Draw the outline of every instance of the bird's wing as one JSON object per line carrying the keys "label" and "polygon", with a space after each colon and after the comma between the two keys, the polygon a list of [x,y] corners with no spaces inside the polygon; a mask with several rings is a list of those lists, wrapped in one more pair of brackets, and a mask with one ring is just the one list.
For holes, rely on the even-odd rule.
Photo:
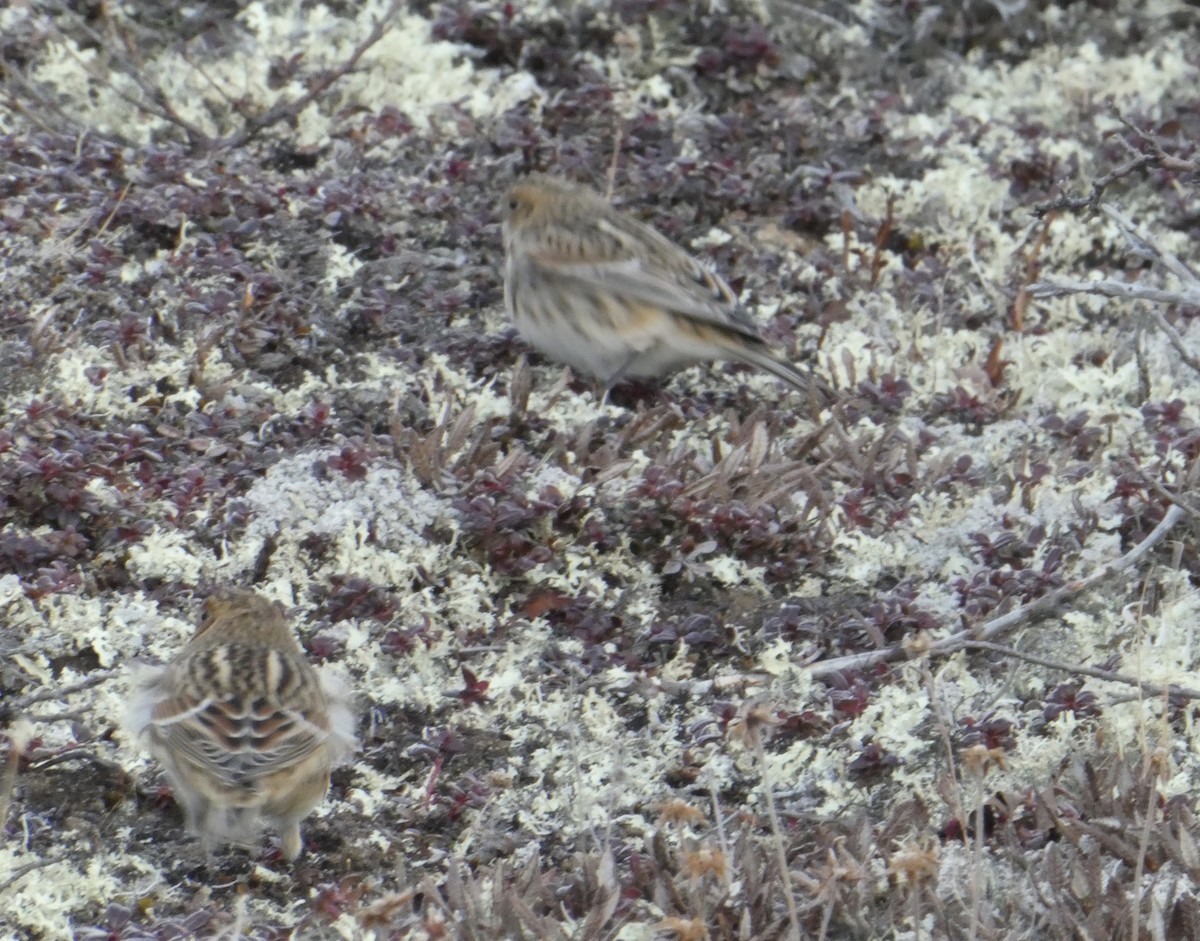
{"label": "bird's wing", "polygon": [[599,222],[595,231],[596,238],[588,241],[585,250],[575,238],[550,238],[528,250],[530,261],[548,274],[638,302],[651,305],[761,341],[761,334],[757,325],[738,301],[729,285],[718,275],[697,261],[650,227],[622,219],[615,222],[606,219]]}
{"label": "bird's wing", "polygon": [[[278,680],[264,688],[238,690],[233,683],[213,682],[211,672],[207,682],[187,681],[172,684],[152,708],[150,727],[156,740],[174,755],[206,771],[232,787],[243,786],[294,765],[324,744],[330,735],[319,682],[306,663],[275,651],[242,649],[236,657],[229,656],[227,647],[197,653],[196,657],[221,656],[226,669],[233,662],[244,679],[248,659],[259,658],[260,676]],[[204,666],[191,665],[191,675],[203,674]]]}

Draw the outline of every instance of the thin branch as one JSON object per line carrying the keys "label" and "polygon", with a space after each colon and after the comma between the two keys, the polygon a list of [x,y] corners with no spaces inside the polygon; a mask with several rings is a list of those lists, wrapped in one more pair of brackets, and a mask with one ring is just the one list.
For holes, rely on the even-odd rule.
{"label": "thin branch", "polygon": [[106,231],[126,198],[129,191],[133,184],[131,181],[126,183],[120,192],[116,201],[112,209],[102,224],[93,237],[98,238]]}
{"label": "thin branch", "polygon": [[[62,40],[63,46],[83,69],[99,82],[104,82],[113,93],[134,107],[161,120],[179,127],[187,136],[191,146],[208,145],[210,139],[201,129],[184,118],[175,110],[167,96],[160,86],[149,80],[144,74],[141,66],[115,49],[115,43],[85,22],[81,17],[76,17],[75,26],[119,65],[125,75],[134,82],[145,97],[140,98],[124,91],[109,79],[109,69],[84,59],[76,50],[73,43],[63,30],[56,25],[51,26]],[[113,134],[116,139],[126,143],[130,140],[119,134]],[[67,13],[66,7],[59,7],[56,12]]]}
{"label": "thin branch", "polygon": [[33,872],[65,860],[69,854],[65,851],[58,854],[31,862],[14,870],[12,876],[0,884],[0,894],[5,891],[25,876]]}
{"label": "thin branch", "polygon": [[1166,152],[1158,140],[1127,119],[1118,110],[1115,117],[1151,152],[1143,152],[1126,137],[1117,137],[1118,142],[1132,155],[1128,161],[1095,180],[1088,195],[1084,197],[1062,196],[1055,200],[1037,205],[1032,211],[1039,217],[1062,210],[1073,211],[1083,209],[1095,210],[1099,205],[1099,201],[1108,186],[1142,169],[1156,166],[1174,172],[1200,172],[1200,163],[1194,160],[1186,160]]}
{"label": "thin branch", "polygon": [[1188,350],[1181,334],[1167,320],[1161,310],[1151,310],[1151,315],[1158,326],[1163,332],[1183,363],[1196,372],[1200,372],[1200,359]]}
{"label": "thin branch", "polygon": [[84,124],[70,114],[51,96],[45,94],[42,89],[25,78],[17,68],[10,63],[6,63],[4,86],[6,104],[13,112],[19,113],[41,131],[59,134],[65,131],[77,136],[88,130]]}
{"label": "thin branch", "polygon": [[78,711],[74,712],[64,712],[48,714],[28,714],[29,719],[34,723],[43,724],[49,724],[59,722],[84,722],[94,717],[84,711]]}
{"label": "thin branch", "polygon": [[116,674],[116,670],[103,670],[94,672],[85,679],[68,686],[45,689],[38,692],[8,699],[4,704],[5,708],[12,712],[17,712],[23,710],[33,703],[62,699],[77,692],[89,689],[102,683]]}
{"label": "thin branch", "polygon": [[[362,57],[386,35],[396,16],[404,7],[406,0],[393,0],[388,8],[346,60],[335,67],[312,77],[307,91],[292,100],[278,103],[257,115],[248,115],[202,69],[197,69],[244,120],[241,130],[228,136],[212,137],[177,111],[163,88],[147,75],[147,69],[131,58],[137,46],[122,35],[105,36],[79,17],[75,17],[73,25],[105,52],[113,66],[137,86],[141,96],[126,92],[111,81],[112,66],[105,70],[82,59],[61,28],[52,26],[65,47],[97,81],[104,82],[113,93],[140,111],[178,128],[185,134],[193,151],[238,148],[279,122],[294,118],[357,66]],[[29,97],[40,103],[44,97],[31,83],[20,81],[20,88]],[[129,141],[118,132],[110,132],[109,137],[124,143]],[[71,13],[60,5],[54,11],[61,14]],[[19,107],[19,100],[10,93],[8,97]],[[70,118],[55,107],[66,120]],[[180,54],[187,60],[186,51]]]}
{"label": "thin branch", "polygon": [[5,736],[8,741],[8,752],[3,766],[0,770],[0,826],[5,828],[15,789],[15,782],[21,759],[32,736],[32,725],[27,719],[17,718],[9,727]]}
{"label": "thin branch", "polygon": [[391,22],[405,5],[405,0],[393,0],[381,18],[376,21],[371,31],[344,62],[314,79],[307,92],[292,101],[279,103],[256,117],[248,119],[246,125],[241,132],[219,141],[220,146],[228,148],[239,147],[260,134],[264,130],[278,122],[298,116],[306,107],[322,95],[334,84],[355,68],[362,56],[381,40],[391,27]]}
{"label": "thin branch", "polygon": [[1062,196],[1057,199],[1036,205],[1032,210],[1035,216],[1042,217],[1049,213],[1063,210],[1072,211],[1083,209],[1095,210],[1106,188],[1116,181],[1120,180],[1145,167],[1162,164],[1162,158],[1156,153],[1137,155],[1125,163],[1093,181],[1090,192],[1087,196],[1079,197]]}
{"label": "thin branch", "polygon": [[[1142,230],[1114,206],[1106,204],[1099,207],[1118,227],[1136,254],[1150,259],[1157,265],[1174,275],[1180,282],[1180,288],[1168,289],[1110,279],[1083,281],[1051,277],[1029,287],[1029,293],[1039,297],[1051,297],[1066,294],[1085,293],[1170,304],[1200,305],[1200,278],[1193,270],[1158,239]],[[1150,314],[1184,364],[1195,372],[1200,373],[1200,358],[1189,349],[1183,337],[1159,309],[1151,309]]]}
{"label": "thin branch", "polygon": [[1200,521],[1200,509],[1189,501],[1183,499],[1180,495],[1169,490],[1157,481],[1143,474],[1139,473],[1137,468],[1132,468],[1133,472],[1137,473],[1142,482],[1165,500],[1181,508],[1195,520]]}
{"label": "thin branch", "polygon": [[1163,167],[1170,170],[1180,172],[1200,172],[1200,162],[1195,159],[1187,160],[1166,152],[1159,141],[1125,118],[1119,111],[1116,115],[1120,121],[1158,156]]}
{"label": "thin branch", "polygon": [[1144,232],[1113,205],[1105,204],[1100,209],[1115,222],[1136,250],[1160,263],[1183,283],[1193,288],[1200,285],[1200,279],[1195,272],[1164,246],[1157,238]]}
{"label": "thin branch", "polygon": [[984,650],[1032,663],[1062,672],[1135,687],[1146,695],[1157,697],[1174,696],[1182,696],[1191,699],[1200,699],[1200,690],[1180,686],[1176,684],[1165,686],[1144,680],[1137,677],[1098,668],[1070,663],[1021,651],[1011,647],[986,641],[967,641],[963,643],[964,648]]}
{"label": "thin branch", "polygon": [[121,766],[115,762],[105,758],[85,747],[68,747],[59,750],[43,754],[35,754],[28,757],[28,768],[35,770],[44,770],[62,764],[77,761],[86,762],[119,778],[127,777],[127,774]]}
{"label": "thin branch", "polygon": [[1149,551],[1159,544],[1186,515],[1181,507],[1172,504],[1167,510],[1159,524],[1139,544],[1086,577],[1068,583],[1043,596],[976,627],[961,631],[924,646],[895,644],[878,650],[821,661],[813,664],[808,668],[811,676],[818,678],[845,671],[862,671],[881,663],[918,656],[944,656],[965,648],[972,642],[992,640],[1022,624],[1044,617],[1061,608],[1066,602],[1103,583],[1110,582],[1115,576],[1137,564]]}
{"label": "thin branch", "polygon": [[[772,15],[772,19],[777,19],[776,9],[784,11],[798,18],[806,17],[834,31],[834,36],[840,36],[846,28],[846,24],[832,16],[811,8],[807,3],[796,0],[775,0],[767,5],[767,10]],[[842,12],[855,23],[861,26],[868,26],[863,18],[848,8],[844,8]]]}
{"label": "thin branch", "polygon": [[[988,622],[979,631],[963,631],[955,637],[988,640],[1006,632],[1024,621],[1043,616],[1060,607],[1063,602],[1112,579],[1118,574],[1134,566],[1169,534],[1185,515],[1182,509],[1174,505],[1169,507],[1158,525],[1137,545],[1124,555],[1104,565],[1090,576],[1069,583],[1032,602]],[[940,654],[956,651],[955,638],[948,638],[934,644],[932,652]]]}
{"label": "thin branch", "polygon": [[1051,276],[1029,286],[1029,293],[1038,299],[1080,293],[1127,299],[1146,300],[1161,303],[1178,303],[1200,306],[1200,289],[1167,290],[1134,283],[1109,279],[1086,281]]}
{"label": "thin branch", "polygon": [[609,166],[607,171],[605,197],[608,202],[612,201],[615,179],[619,164],[621,148],[624,135],[621,117],[614,112],[613,121],[613,140]]}

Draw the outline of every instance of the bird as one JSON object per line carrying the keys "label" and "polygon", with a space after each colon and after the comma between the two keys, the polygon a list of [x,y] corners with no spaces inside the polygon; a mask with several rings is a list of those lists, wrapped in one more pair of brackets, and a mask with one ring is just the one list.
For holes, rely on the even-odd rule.
{"label": "bird", "polygon": [[143,667],[135,674],[126,725],[164,768],[191,834],[199,836],[209,862],[218,842],[251,846],[266,823],[280,833],[282,858],[295,861],[302,848],[300,822],[324,799],[330,785],[330,770],[357,749],[352,697],[343,681],[310,665],[278,606],[256,592],[226,587],[206,598],[196,634],[166,666]]}
{"label": "bird", "polygon": [[724,279],[653,228],[614,208],[596,191],[556,177],[534,173],[510,188],[502,230],[505,252],[504,294],[507,311],[519,334],[539,352],[605,384],[605,397],[622,379],[657,378],[703,361],[733,360],[764,369],[806,395],[815,391],[828,402],[831,388],[771,351],[758,327]]}

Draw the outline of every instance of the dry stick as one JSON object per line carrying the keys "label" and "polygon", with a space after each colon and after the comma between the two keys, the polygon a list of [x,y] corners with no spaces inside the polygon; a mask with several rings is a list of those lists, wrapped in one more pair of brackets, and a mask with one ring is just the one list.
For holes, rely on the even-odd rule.
{"label": "dry stick", "polygon": [[94,672],[85,679],[68,686],[42,690],[38,692],[7,700],[4,705],[7,709],[14,712],[22,710],[34,703],[64,698],[70,695],[96,686],[115,675],[116,670],[103,670]]}
{"label": "dry stick", "polygon": [[975,805],[976,816],[974,840],[971,856],[970,889],[971,893],[971,908],[969,936],[970,941],[974,941],[983,927],[983,855],[986,837],[986,828],[984,786],[985,767],[980,766],[974,769]]}
{"label": "dry stick", "polygon": [[1192,699],[1200,699],[1200,690],[1174,685],[1165,686],[1131,676],[1097,668],[1067,663],[1063,661],[1024,652],[1007,646],[984,641],[967,641],[962,644],[964,648],[989,651],[1049,668],[1055,670],[1135,687],[1145,694],[1153,696],[1182,696]]}
{"label": "dry stick", "polygon": [[[1007,632],[1021,624],[1050,614],[1064,603],[1101,583],[1112,580],[1115,575],[1133,566],[1166,537],[1186,514],[1178,505],[1172,505],[1152,532],[1136,546],[1123,555],[1107,563],[1090,575],[1070,582],[1047,594],[977,627],[961,631],[934,642],[921,650],[920,655],[943,656],[956,652],[980,641],[990,640]],[[875,665],[910,656],[905,644],[895,644],[879,650],[820,661],[809,666],[810,675],[817,678],[848,670],[865,670]]]}
{"label": "dry stick", "polygon": [[1095,180],[1092,185],[1089,195],[1084,197],[1074,197],[1064,196],[1052,201],[1034,206],[1032,212],[1039,217],[1060,210],[1074,210],[1086,208],[1095,208],[1105,189],[1113,183],[1144,167],[1158,165],[1163,161],[1157,154],[1139,154],[1120,166]]}
{"label": "dry stick", "polygon": [[802,937],[799,918],[790,871],[787,861],[781,829],[774,799],[772,783],[769,773],[761,731],[756,729],[751,732],[752,743],[761,772],[761,782],[765,797],[768,814],[783,884],[785,901],[792,930],[792,941],[799,941]]}
{"label": "dry stick", "polygon": [[90,713],[86,711],[69,711],[65,712],[40,714],[29,714],[30,720],[36,723],[45,724],[49,724],[59,722],[83,722],[92,717]]}
{"label": "dry stick", "polygon": [[180,56],[188,67],[196,71],[225,102],[229,108],[245,121],[251,116],[246,111],[244,103],[229,92],[213,77],[209,74],[199,62],[194,61],[189,55],[185,46],[180,52]]}
{"label": "dry stick", "polygon": [[1133,941],[1139,941],[1140,933],[1140,889],[1142,885],[1151,831],[1160,794],[1154,784],[1155,771],[1151,777],[1144,814],[1144,819],[1140,834],[1131,893],[1133,897],[1130,907],[1131,927],[1131,934]]}
{"label": "dry stick", "polygon": [[1119,228],[1136,253],[1151,258],[1180,280],[1182,288],[1170,290],[1110,279],[1083,281],[1051,277],[1029,287],[1030,292],[1036,296],[1049,297],[1075,293],[1090,293],[1105,296],[1147,300],[1166,303],[1200,304],[1200,277],[1156,238],[1140,230],[1131,220],[1112,205],[1106,204],[1100,208]]}
{"label": "dry stick", "polygon": [[1160,330],[1164,333],[1184,364],[1196,372],[1200,372],[1200,359],[1188,351],[1181,335],[1166,319],[1161,310],[1154,309],[1151,313]]}
{"label": "dry stick", "polygon": [[107,230],[113,219],[123,203],[132,185],[132,182],[127,182],[120,192],[116,202],[108,215],[93,237],[98,239]]}
{"label": "dry stick", "polygon": [[[1147,795],[1134,863],[1134,875],[1130,891],[1131,941],[1139,941],[1141,904],[1143,897],[1142,887],[1151,832],[1154,826],[1159,796],[1156,782],[1161,772],[1162,741],[1171,739],[1172,732],[1169,720],[1170,696],[1163,695],[1158,739],[1154,747],[1150,748],[1147,709],[1139,709],[1137,713],[1139,741],[1143,751],[1142,771],[1145,776]],[[1145,645],[1141,637],[1150,583],[1148,579],[1143,582],[1136,621],[1139,637],[1136,666],[1139,676],[1142,671]],[[1178,571],[1182,546],[1176,541],[1172,568]]]}
{"label": "dry stick", "polygon": [[6,826],[15,787],[15,782],[21,758],[31,738],[32,727],[28,720],[19,718],[9,726],[7,734],[9,749],[4,765],[0,772],[0,827]]}
{"label": "dry stick", "polygon": [[[1181,498],[1179,494],[1169,490],[1156,480],[1138,472],[1139,480],[1165,500],[1180,507],[1189,515],[1196,519],[1200,519],[1200,508]],[[1200,469],[1200,463],[1193,463],[1193,469]],[[1139,468],[1131,467],[1130,469],[1136,473]]]}
{"label": "dry stick", "polygon": [[1154,258],[1161,262],[1165,268],[1182,281],[1194,287],[1200,285],[1200,277],[1157,239],[1150,235],[1141,231],[1130,219],[1111,204],[1105,204],[1100,209],[1117,224],[1136,251]]}
{"label": "dry stick", "polygon": [[606,183],[605,200],[611,203],[612,199],[616,175],[619,163],[620,153],[620,147],[623,137],[623,131],[620,117],[614,113],[614,131],[612,151],[606,177]]}
{"label": "dry stick", "polygon": [[[234,148],[243,145],[274,124],[297,115],[355,67],[363,55],[386,35],[392,20],[405,4],[405,0],[394,0],[366,37],[343,63],[319,76],[305,93],[293,100],[277,104],[255,117],[246,118],[246,126],[238,133],[226,138],[211,138],[196,125],[183,118],[175,109],[162,88],[145,77],[141,68],[129,58],[114,51],[107,38],[81,21],[76,24],[117,61],[146,98],[139,99],[110,83],[108,89],[135,107],[183,130],[193,148],[213,149],[217,147]],[[77,54],[73,53],[85,70],[88,64]],[[65,37],[62,31],[58,30],[59,35]]]}
{"label": "dry stick", "polygon": [[1029,291],[1032,296],[1042,298],[1081,293],[1120,298],[1146,300],[1163,303],[1181,303],[1200,307],[1200,289],[1186,290],[1172,290],[1150,287],[1141,284],[1109,279],[1086,281],[1051,276],[1030,286]]}
{"label": "dry stick", "polygon": [[14,870],[13,876],[0,884],[0,894],[5,891],[26,875],[37,870],[57,863],[66,859],[68,855],[65,851],[61,853],[29,863]]}
{"label": "dry stick", "polygon": [[[87,129],[49,96],[43,94],[41,89],[30,82],[10,63],[6,63],[3,87],[6,105],[15,113],[19,113],[42,131],[57,134],[67,131],[76,136],[83,134]],[[46,120],[47,115],[53,115],[57,120]]]}
{"label": "dry stick", "polygon": [[[1154,259],[1181,281],[1185,289],[1181,292],[1168,292],[1167,302],[1195,303],[1194,298],[1200,294],[1200,278],[1187,265],[1152,236],[1140,232],[1128,218],[1111,206],[1105,205],[1102,209],[1120,228],[1135,250]],[[1181,335],[1160,310],[1155,309],[1151,312],[1155,321],[1184,363],[1195,372],[1200,372],[1200,359],[1189,351]]]}
{"label": "dry stick", "polygon": [[[1187,159],[1166,152],[1158,140],[1124,117],[1118,109],[1116,113],[1117,118],[1141,140],[1150,147],[1160,159],[1163,167],[1170,170],[1182,172],[1195,172],[1200,171],[1200,161],[1195,158]],[[1126,142],[1126,146],[1133,150],[1132,146]]]}
{"label": "dry stick", "polygon": [[220,142],[224,146],[232,148],[241,146],[275,123],[297,115],[355,67],[363,55],[386,35],[393,19],[405,5],[405,0],[393,0],[380,19],[376,21],[370,33],[341,65],[327,72],[315,80],[307,92],[293,101],[277,104],[257,117],[247,121],[247,127],[237,134]]}
{"label": "dry stick", "polygon": [[[141,99],[124,91],[112,83],[108,83],[109,90],[139,110],[159,118],[182,129],[193,147],[200,143],[209,144],[209,138],[201,129],[178,114],[161,88],[145,77],[140,66],[127,57],[115,51],[109,37],[105,36],[78,18],[74,24],[123,68],[124,72],[149,100]],[[94,75],[97,81],[106,81],[106,74],[97,66],[93,66],[76,51],[63,30],[55,25],[53,28],[82,69]],[[128,140],[117,135],[120,140]]]}
{"label": "dry stick", "polygon": [[[768,4],[768,11],[776,5],[799,17],[807,17],[833,30],[835,36],[843,35],[846,29],[846,24],[827,14],[810,8],[807,4],[798,0],[777,0],[777,4]],[[843,11],[847,16],[860,26],[866,25],[862,18],[848,9]]]}
{"label": "dry stick", "polygon": [[1118,110],[1114,109],[1117,119],[1144,144],[1151,148],[1152,153],[1141,153],[1126,137],[1118,137],[1117,141],[1132,155],[1127,162],[1095,180],[1088,196],[1084,197],[1063,196],[1056,200],[1035,206],[1033,212],[1040,217],[1059,210],[1095,209],[1104,190],[1113,183],[1145,167],[1156,166],[1178,172],[1195,172],[1200,166],[1196,160],[1186,160],[1166,152],[1158,140],[1130,121]]}

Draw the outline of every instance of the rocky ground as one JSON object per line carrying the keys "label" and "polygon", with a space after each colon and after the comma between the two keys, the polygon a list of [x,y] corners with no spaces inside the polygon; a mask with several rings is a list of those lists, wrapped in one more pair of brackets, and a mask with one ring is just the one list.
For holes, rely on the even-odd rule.
{"label": "rocky ground", "polygon": [[[1200,125],[1200,8],[1170,0],[992,3],[623,0],[552,3],[12,4],[0,12],[0,671],[5,839],[0,845],[0,922],[14,938],[951,938],[1200,937],[1195,691],[1200,686],[1195,516],[1200,426],[1197,153]],[[309,655],[349,675],[360,700],[362,749],[306,825],[306,854],[285,866],[271,837],[205,863],[156,767],[121,728],[131,663],[166,660],[189,638],[203,597],[232,582],[286,604]],[[771,378],[731,365],[690,369],[662,384],[625,385],[604,405],[590,385],[531,353],[505,323],[499,274],[502,195],[512,180],[535,169],[590,183],[724,272],[777,347],[834,385],[839,402],[821,411]],[[1110,280],[1104,297],[1052,279]]]}

